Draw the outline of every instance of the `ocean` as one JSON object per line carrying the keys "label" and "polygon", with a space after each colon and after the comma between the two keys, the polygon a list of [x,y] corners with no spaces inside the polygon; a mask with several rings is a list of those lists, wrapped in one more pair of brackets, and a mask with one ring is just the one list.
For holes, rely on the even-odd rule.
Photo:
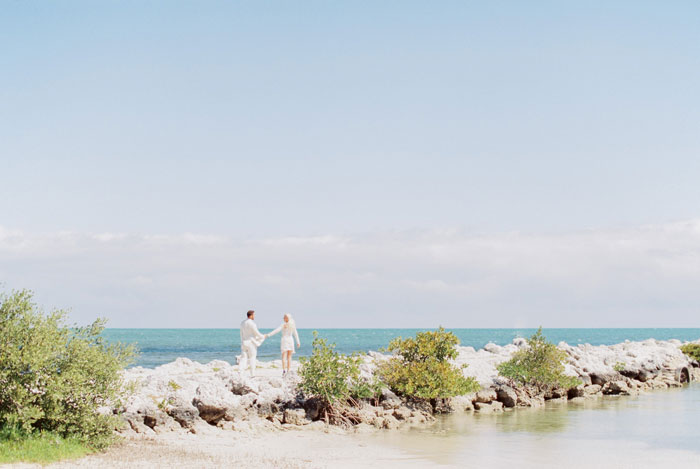
{"label": "ocean", "polygon": [[[236,363],[236,355],[240,354],[239,329],[106,329],[103,334],[108,341],[136,344],[141,354],[133,365],[151,368],[173,361],[180,356],[204,363],[214,360],[222,360],[232,363]],[[573,328],[569,329],[544,329],[544,333],[549,340],[555,343],[563,341],[573,345],[588,343],[592,345],[611,345],[629,340],[640,341],[652,338],[661,340],[676,339],[687,341],[700,339],[700,328],[610,328],[588,329]],[[335,344],[338,351],[344,353],[376,351],[386,347],[392,338],[412,336],[421,329],[317,329],[320,336]],[[530,337],[537,329],[448,329],[456,334],[463,346],[471,346],[478,349],[490,342],[500,345],[510,344],[515,337]],[[263,361],[279,359],[280,336],[276,335],[265,341],[258,351],[258,358]],[[310,355],[314,329],[300,329],[299,334],[302,345],[295,357]],[[260,328],[262,334],[271,330]]]}

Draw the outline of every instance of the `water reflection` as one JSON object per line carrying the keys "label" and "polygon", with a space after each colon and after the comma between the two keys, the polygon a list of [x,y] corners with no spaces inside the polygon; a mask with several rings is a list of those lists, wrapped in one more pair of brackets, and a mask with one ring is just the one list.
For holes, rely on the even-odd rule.
{"label": "water reflection", "polygon": [[470,467],[548,467],[552,466],[587,467],[595,465],[599,467],[665,467],[676,464],[700,469],[700,384],[694,384],[686,388],[655,392],[635,397],[608,397],[578,402],[550,402],[542,409],[524,409],[494,414],[468,414],[443,416],[431,428],[392,432],[382,432],[365,437],[399,448],[416,457],[427,458],[435,463],[453,466],[462,466],[468,461]]}

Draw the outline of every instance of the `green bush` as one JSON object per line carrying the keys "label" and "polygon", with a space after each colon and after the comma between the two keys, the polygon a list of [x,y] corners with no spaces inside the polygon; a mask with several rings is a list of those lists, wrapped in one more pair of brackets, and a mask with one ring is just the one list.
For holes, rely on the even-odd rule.
{"label": "green bush", "polygon": [[700,344],[690,343],[684,345],[680,347],[681,351],[689,357],[697,361],[700,361]]}
{"label": "green bush", "polygon": [[414,338],[404,339],[400,337],[392,340],[388,346],[387,351],[393,352],[396,356],[379,366],[379,373],[384,382],[396,393],[404,396],[421,399],[444,399],[473,392],[480,388],[478,382],[472,377],[465,377],[462,370],[467,366],[457,367],[449,361],[457,357],[458,353],[456,347],[459,343],[458,339],[452,332],[446,332],[442,327],[435,331],[418,332]]}
{"label": "green bush", "polygon": [[576,378],[564,375],[564,364],[567,354],[548,341],[544,337],[541,326],[536,333],[528,340],[528,348],[515,352],[510,360],[502,363],[497,366],[500,375],[516,383],[535,387],[538,391],[546,393],[559,388],[568,389],[577,386],[581,382]]}
{"label": "green bush", "polygon": [[319,399],[321,403],[321,411],[326,420],[333,420],[333,423],[350,423],[345,412],[348,402],[352,403],[356,399],[362,399],[377,398],[381,390],[381,384],[375,380],[369,381],[362,378],[360,371],[361,358],[358,354],[346,355],[338,353],[335,349],[335,344],[329,344],[314,331],[314,338],[312,344],[312,353],[310,357],[304,357],[300,358],[301,366],[299,373],[301,379],[300,388],[307,396]]}
{"label": "green bush", "polygon": [[32,293],[27,290],[0,295],[0,407],[0,427],[15,428],[29,435],[37,431],[53,432],[63,437],[75,437],[95,448],[101,448],[110,443],[114,429],[118,422],[116,416],[99,414],[98,407],[118,403],[122,385],[120,371],[131,361],[135,354],[133,347],[119,344],[106,344],[100,335],[105,321],[98,320],[88,327],[70,328],[64,324],[66,313],[58,310],[45,314],[32,302]]}

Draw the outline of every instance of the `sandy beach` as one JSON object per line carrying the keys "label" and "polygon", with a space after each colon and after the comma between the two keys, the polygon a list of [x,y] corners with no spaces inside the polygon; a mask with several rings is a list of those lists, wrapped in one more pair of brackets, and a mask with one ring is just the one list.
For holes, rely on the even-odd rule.
{"label": "sandy beach", "polygon": [[[149,468],[158,467],[181,468],[206,468],[225,467],[248,468],[354,468],[360,466],[368,468],[407,467],[425,467],[431,465],[430,461],[412,456],[404,451],[335,431],[291,430],[256,435],[212,429],[204,434],[170,434],[153,437],[127,439],[104,453],[93,455],[74,461],[67,461],[46,466],[52,468]],[[13,464],[0,467],[18,469],[38,468],[43,466],[32,464]]]}

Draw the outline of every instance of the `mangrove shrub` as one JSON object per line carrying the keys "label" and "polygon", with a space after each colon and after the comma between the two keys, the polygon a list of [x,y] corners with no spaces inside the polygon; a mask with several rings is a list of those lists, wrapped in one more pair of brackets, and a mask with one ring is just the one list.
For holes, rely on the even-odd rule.
{"label": "mangrove shrub", "polygon": [[117,403],[120,396],[121,383],[120,372],[135,356],[133,347],[119,344],[107,344],[101,336],[105,321],[101,319],[86,327],[71,328],[65,324],[66,313],[60,310],[44,313],[32,302],[32,292],[24,290],[0,295],[0,427],[15,428],[23,432],[47,431],[68,437],[75,437],[97,448],[105,446],[110,442],[117,420],[113,415],[97,412],[100,407]]}
{"label": "mangrove shrub", "polygon": [[700,362],[700,344],[693,343],[689,343],[680,347],[681,351],[690,358]]}
{"label": "mangrove shrub", "polygon": [[311,356],[300,358],[301,366],[299,372],[301,379],[300,388],[307,396],[319,399],[321,403],[321,409],[325,416],[345,424],[343,408],[350,401],[357,399],[377,398],[381,391],[381,383],[375,380],[369,380],[362,378],[360,370],[361,358],[358,354],[348,355],[339,353],[335,349],[335,344],[328,344],[326,339],[320,337],[315,330]]}
{"label": "mangrove shrub", "polygon": [[540,327],[536,333],[527,340],[528,347],[514,353],[511,359],[498,365],[497,369],[500,375],[521,385],[532,386],[541,392],[548,392],[558,388],[568,389],[576,386],[581,383],[578,379],[564,374],[564,365],[567,354],[555,345],[547,341]]}
{"label": "mangrove shrub", "polygon": [[414,338],[397,338],[392,340],[387,347],[387,351],[393,352],[395,356],[379,366],[379,373],[383,381],[396,393],[407,397],[432,400],[448,398],[473,392],[480,388],[478,382],[472,377],[464,377],[463,370],[466,366],[458,367],[450,361],[456,358],[458,354],[456,347],[459,343],[459,339],[452,333],[445,331],[442,327],[435,331],[428,331],[418,332]]}

